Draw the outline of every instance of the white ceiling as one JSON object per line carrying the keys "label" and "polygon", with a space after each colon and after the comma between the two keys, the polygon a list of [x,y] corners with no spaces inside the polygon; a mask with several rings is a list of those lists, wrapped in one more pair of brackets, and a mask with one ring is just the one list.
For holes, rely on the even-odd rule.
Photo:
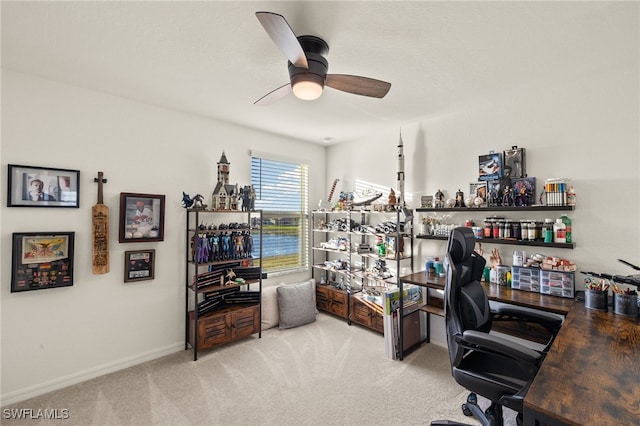
{"label": "white ceiling", "polygon": [[[366,2],[362,1],[320,2],[301,1],[281,2],[2,2],[2,69],[31,74],[156,105],[318,143],[336,143],[362,137],[385,128],[435,116],[496,91],[551,78],[559,80],[577,78],[584,72],[620,66],[611,52],[622,37],[637,36],[638,3],[584,2]],[[269,38],[253,13],[262,10],[283,14],[297,35],[310,34],[324,38],[329,44],[329,72],[362,75],[393,83],[385,99],[361,97],[326,88],[320,100],[303,102],[292,95],[272,105],[259,108],[252,103],[264,94],[288,82],[287,60]],[[620,21],[636,23],[631,35],[624,32],[634,25],[620,25]]]}

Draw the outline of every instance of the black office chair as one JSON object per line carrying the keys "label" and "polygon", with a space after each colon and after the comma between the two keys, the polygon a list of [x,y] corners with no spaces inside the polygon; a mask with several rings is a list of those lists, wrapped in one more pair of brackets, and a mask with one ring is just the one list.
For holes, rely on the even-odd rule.
{"label": "black office chair", "polygon": [[[447,338],[452,374],[457,383],[471,391],[466,403],[462,405],[463,413],[468,416],[474,416],[482,425],[503,426],[503,406],[518,412],[517,423],[522,424],[523,401],[527,390],[536,374],[545,355],[562,323],[560,316],[544,312],[535,312],[509,305],[492,311],[480,281],[486,260],[473,250],[476,242],[472,230],[466,227],[454,228],[449,237],[445,263],[447,277],[444,298]],[[543,350],[535,350],[505,338],[490,333],[493,317],[539,323],[549,331],[549,340]],[[490,407],[485,411],[478,405],[476,393],[491,401]],[[461,424],[445,420],[432,422],[431,425],[444,425]]]}

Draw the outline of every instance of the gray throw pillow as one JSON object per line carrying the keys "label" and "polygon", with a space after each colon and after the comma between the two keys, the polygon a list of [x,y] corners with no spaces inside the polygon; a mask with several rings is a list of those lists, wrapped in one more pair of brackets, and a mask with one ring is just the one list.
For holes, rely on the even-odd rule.
{"label": "gray throw pillow", "polygon": [[307,324],[315,321],[316,317],[314,290],[313,284],[310,280],[305,282],[296,284],[280,285],[277,289],[279,312],[279,329],[285,329],[292,328]]}

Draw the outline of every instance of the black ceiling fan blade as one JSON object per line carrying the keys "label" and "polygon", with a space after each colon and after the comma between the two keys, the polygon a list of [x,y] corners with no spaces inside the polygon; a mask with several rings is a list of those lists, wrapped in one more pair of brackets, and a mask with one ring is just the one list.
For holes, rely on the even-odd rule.
{"label": "black ceiling fan blade", "polygon": [[267,33],[274,42],[283,52],[289,61],[299,68],[308,68],[307,58],[303,49],[295,34],[284,17],[278,14],[270,12],[256,12],[256,16],[264,28]]}
{"label": "black ceiling fan blade", "polygon": [[272,104],[290,94],[292,90],[290,82],[268,93],[256,101],[254,105],[264,106]]}
{"label": "black ceiling fan blade", "polygon": [[365,77],[351,75],[337,74],[327,74],[325,82],[325,85],[338,90],[354,94],[378,98],[383,98],[388,92],[390,90],[391,84],[383,81]]}

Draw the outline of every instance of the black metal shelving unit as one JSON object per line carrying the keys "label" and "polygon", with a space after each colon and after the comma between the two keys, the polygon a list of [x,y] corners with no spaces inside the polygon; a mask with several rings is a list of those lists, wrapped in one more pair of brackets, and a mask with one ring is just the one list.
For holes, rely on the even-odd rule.
{"label": "black metal shelving unit", "polygon": [[[313,276],[319,283],[317,272],[328,275],[328,271],[342,274],[346,277],[345,282],[347,289],[347,323],[351,325],[351,305],[350,298],[360,290],[353,290],[353,280],[357,280],[364,287],[366,280],[378,280],[364,276],[351,265],[354,259],[359,258],[365,270],[371,260],[381,258],[375,253],[358,253],[355,249],[355,243],[365,244],[368,242],[367,238],[382,235],[396,238],[396,244],[400,244],[400,239],[408,238],[408,255],[384,259],[395,263],[396,275],[383,281],[388,284],[396,285],[402,294],[402,282],[398,279],[401,275],[402,262],[409,261],[411,270],[413,271],[413,221],[411,216],[405,225],[405,232],[401,231],[399,224],[402,218],[402,210],[389,211],[383,212],[364,210],[330,211],[317,210],[312,211],[311,218],[313,262]],[[352,219],[359,225],[375,225],[373,217],[383,221],[387,220],[396,223],[395,231],[389,233],[352,231],[348,229],[332,230],[318,229],[317,221],[321,219],[327,223],[334,218],[344,218],[350,223]],[[321,248],[320,243],[324,242],[329,234],[343,234],[349,237],[349,251],[343,251]],[[333,271],[326,268],[318,260],[327,260],[329,253],[335,253],[345,256],[348,260],[349,266],[347,270]],[[316,257],[315,253],[325,253]]]}
{"label": "black metal shelving unit", "polygon": [[[198,288],[195,277],[201,272],[206,270],[209,265],[229,265],[241,263],[244,259],[253,263],[254,267],[257,263],[259,267],[258,279],[249,280],[245,283],[233,285],[239,287],[245,287],[248,291],[252,285],[258,285],[259,302],[258,329],[258,337],[261,338],[261,324],[262,308],[261,304],[263,269],[263,248],[262,229],[263,225],[262,210],[241,211],[225,210],[186,209],[185,274],[186,291],[185,298],[185,350],[189,349],[190,339],[190,322],[193,321],[193,336],[191,344],[193,351],[193,360],[197,361],[198,351],[198,321],[204,317],[199,314],[198,303],[199,296],[232,286],[214,286],[210,288]],[[195,256],[197,241],[197,236],[200,232],[209,234],[233,231],[228,229],[220,230],[198,229],[203,217],[213,220],[221,221],[227,223],[237,218],[246,218],[248,228],[237,228],[242,231],[249,231],[258,237],[259,251],[258,257],[223,260],[207,262],[198,262]],[[190,309],[190,293],[193,298],[193,310]],[[253,219],[257,220],[257,226],[253,226]],[[215,309],[211,314],[216,313]]]}

